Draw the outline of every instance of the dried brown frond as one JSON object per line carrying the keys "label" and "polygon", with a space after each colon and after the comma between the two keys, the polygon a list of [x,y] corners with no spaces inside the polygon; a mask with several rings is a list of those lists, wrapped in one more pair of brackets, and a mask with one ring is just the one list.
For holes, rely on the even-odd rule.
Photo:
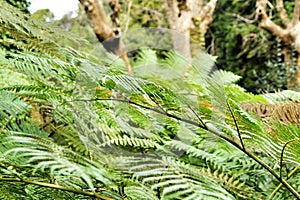
{"label": "dried brown frond", "polygon": [[287,123],[291,123],[295,125],[300,125],[300,103],[296,101],[286,101],[288,102],[272,104],[260,103],[241,103],[240,105],[245,111],[250,112],[265,120],[269,121],[271,119],[275,120],[275,121]]}

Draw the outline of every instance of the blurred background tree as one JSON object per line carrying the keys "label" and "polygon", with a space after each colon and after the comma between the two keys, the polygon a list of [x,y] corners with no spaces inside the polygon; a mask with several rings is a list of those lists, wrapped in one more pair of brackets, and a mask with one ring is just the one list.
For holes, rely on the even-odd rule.
{"label": "blurred background tree", "polygon": [[[229,70],[243,77],[239,82],[240,85],[250,91],[256,93],[272,92],[287,89],[287,75],[282,52],[283,47],[280,39],[259,28],[258,23],[255,19],[255,6],[256,2],[251,0],[241,1],[225,0],[218,2],[214,16],[214,22],[211,26],[206,37],[206,46],[208,51],[214,55],[218,55],[218,68]],[[292,1],[289,1],[287,9],[292,10]],[[272,15],[276,22],[278,22],[278,15]]]}
{"label": "blurred background tree", "polygon": [[[299,68],[300,64],[300,55],[299,57],[300,49],[300,0],[296,0],[288,2],[291,4],[286,3],[289,1],[277,0],[271,2],[263,0],[256,0],[256,19],[259,24],[261,28],[267,31],[272,35],[280,39],[283,46],[282,51],[281,51],[284,56],[284,62],[287,73],[287,87],[290,89],[299,90],[300,82],[300,72]],[[274,18],[272,11],[276,13]],[[292,3],[294,6],[290,7]]]}
{"label": "blurred background tree", "polygon": [[44,22],[49,22],[54,20],[54,14],[48,9],[42,9],[38,10],[36,12],[32,13],[32,18],[36,20],[38,20]]}

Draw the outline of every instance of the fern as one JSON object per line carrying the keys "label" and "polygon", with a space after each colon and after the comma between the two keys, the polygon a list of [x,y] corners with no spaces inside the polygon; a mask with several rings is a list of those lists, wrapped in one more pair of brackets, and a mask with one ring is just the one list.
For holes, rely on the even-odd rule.
{"label": "fern", "polygon": [[[187,199],[197,199],[206,198],[219,199],[217,198],[226,199],[233,199],[233,197],[223,189],[221,187],[217,186],[215,182],[207,177],[203,178],[203,174],[198,171],[191,168],[186,167],[183,163],[178,163],[174,161],[170,158],[164,158],[160,161],[154,161],[153,163],[150,161],[145,161],[138,166],[131,169],[134,173],[134,179],[141,180],[143,184],[151,184],[151,189],[155,190],[159,189],[162,198],[167,199],[172,199],[175,197],[179,198],[179,197]],[[161,176],[152,176],[158,174]]]}
{"label": "fern", "polygon": [[290,99],[291,100],[292,100],[296,101],[300,99],[300,95],[299,92],[288,90],[284,90],[286,91],[283,91],[275,93],[263,94],[264,98],[269,99],[267,100],[271,103],[284,102]]}
{"label": "fern", "polygon": [[150,189],[142,185],[137,185],[139,186],[129,186],[124,189],[125,191],[126,196],[132,199],[150,200],[158,200],[158,199],[153,191],[149,190]]}
{"label": "fern", "polygon": [[[214,58],[204,53],[197,55],[191,62],[175,52],[167,52],[163,60],[153,50],[143,49],[133,63],[137,77],[126,76],[121,70],[122,64],[112,55],[100,55],[100,59],[86,53],[70,48],[65,48],[58,42],[62,34],[56,28],[36,22],[1,0],[0,17],[0,25],[3,31],[9,31],[11,36],[1,41],[0,64],[2,74],[18,74],[16,82],[0,86],[0,122],[1,126],[0,165],[0,195],[4,200],[9,190],[15,199],[91,199],[95,198],[106,199],[251,199],[267,198],[271,193],[275,198],[286,197],[292,193],[298,199],[296,171],[288,178],[292,182],[287,182],[285,174],[299,166],[299,131],[298,126],[264,120],[242,109],[247,102],[259,102],[267,104],[275,100],[271,97],[250,94],[235,84],[239,77],[229,72],[214,70]],[[283,184],[282,190],[276,190],[277,184]],[[150,65],[151,73],[147,72]]]}
{"label": "fern", "polygon": [[27,114],[29,110],[29,106],[15,94],[13,93],[9,93],[4,91],[0,91],[0,122],[1,126],[4,121],[6,121],[6,122],[13,118],[17,118],[17,116]]}

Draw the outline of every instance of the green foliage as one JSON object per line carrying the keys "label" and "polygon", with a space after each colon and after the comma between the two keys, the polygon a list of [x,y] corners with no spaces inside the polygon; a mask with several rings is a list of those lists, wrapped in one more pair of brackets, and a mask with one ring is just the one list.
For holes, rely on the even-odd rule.
{"label": "green foliage", "polygon": [[[214,70],[214,57],[204,53],[199,54],[191,63],[181,56],[173,52],[166,52],[162,58],[154,50],[143,49],[132,63],[136,73],[135,77],[129,76],[122,70],[120,62],[112,54],[100,60],[87,53],[64,46],[68,39],[67,33],[63,32],[65,39],[61,45],[61,34],[50,26],[35,21],[8,5],[0,8],[1,29],[13,32],[12,36],[2,47],[0,61],[0,73],[10,75],[10,71],[19,74],[15,82],[1,86],[0,99],[0,160],[0,197],[5,200],[9,194],[9,199],[106,199],[240,199],[285,198],[292,195],[298,197],[298,179],[297,172],[289,173],[300,165],[299,154],[299,129],[294,126],[285,126],[280,123],[268,124],[241,109],[238,102],[268,102],[268,98],[248,93],[234,83],[241,77],[229,72]],[[153,67],[153,74],[144,72],[148,66]],[[283,185],[279,191],[275,189],[281,182]],[[286,177],[290,178],[288,183]]]}
{"label": "green foliage", "polygon": [[275,93],[271,93],[265,94],[263,95],[266,100],[267,98],[269,102],[273,103],[280,102],[284,102],[288,100],[296,101],[300,100],[300,96],[299,92],[288,90],[284,90],[286,91],[283,91]]}
{"label": "green foliage", "polygon": [[166,19],[164,16],[165,12],[163,6],[163,2],[158,0],[143,1],[139,0],[135,0],[131,1],[127,0],[124,0],[120,1],[122,8],[123,11],[124,9],[124,14],[122,18],[123,23],[120,23],[126,25],[130,25],[131,28],[150,27],[157,27],[166,24]]}
{"label": "green foliage", "polygon": [[29,10],[28,9],[30,5],[30,2],[27,0],[6,0],[6,2],[19,9],[23,11],[24,12],[29,13]]}
{"label": "green foliage", "polygon": [[[217,56],[218,56],[218,68],[232,71],[234,73],[243,77],[239,82],[239,85],[254,93],[261,93],[272,92],[286,89],[288,76],[283,59],[282,48],[281,41],[267,32],[259,28],[255,19],[255,5],[256,1],[246,0],[248,1],[239,1],[225,0],[217,3],[216,11],[214,13],[214,21],[210,28],[210,30],[206,36],[208,51]],[[278,24],[281,23],[279,19],[278,14],[275,10],[269,11],[273,14],[272,20]],[[287,6],[288,13],[292,13],[291,5],[292,5],[294,1],[283,1]],[[270,1],[275,5],[275,1]]]}
{"label": "green foliage", "polygon": [[5,91],[1,91],[0,104],[0,113],[1,125],[5,125],[12,117],[16,118],[17,116],[21,116],[28,112],[28,108],[27,104],[20,99],[20,97],[13,93],[9,93]]}
{"label": "green foliage", "polygon": [[42,9],[38,10],[31,15],[31,16],[33,19],[45,22],[53,21],[54,19],[54,14],[48,9]]}

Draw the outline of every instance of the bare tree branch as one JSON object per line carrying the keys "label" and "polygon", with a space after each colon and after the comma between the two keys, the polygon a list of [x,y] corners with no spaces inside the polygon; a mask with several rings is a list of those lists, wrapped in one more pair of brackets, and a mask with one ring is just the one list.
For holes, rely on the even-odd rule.
{"label": "bare tree branch", "polygon": [[266,0],[257,0],[256,9],[256,18],[262,28],[268,31],[272,34],[278,37],[286,44],[292,44],[294,41],[294,39],[290,34],[289,30],[283,28],[273,22],[267,14],[266,10],[267,4]]}
{"label": "bare tree branch", "polygon": [[288,27],[289,23],[290,25],[290,20],[287,14],[287,12],[284,6],[283,0],[276,0],[276,5],[277,11],[278,11],[283,24],[286,26],[284,27]]}
{"label": "bare tree branch", "polygon": [[193,0],[187,0],[183,1],[175,0],[165,0],[165,4],[167,11],[167,16],[171,29],[176,30],[176,32],[172,32],[172,37],[173,41],[174,49],[179,52],[183,55],[188,59],[191,59],[190,38],[190,31],[192,23],[192,16],[191,7]]}
{"label": "bare tree branch", "polygon": [[125,48],[125,46],[121,39],[121,31],[119,21],[120,9],[120,5],[114,0],[110,0],[109,5],[113,11],[111,15],[112,22],[113,24],[113,28],[108,24],[106,14],[104,10],[103,5],[101,0],[79,0],[83,6],[88,16],[92,23],[94,31],[98,39],[102,44],[105,49],[109,52],[111,52],[123,59],[124,62],[127,68],[128,73],[132,75],[133,73]]}
{"label": "bare tree branch", "polygon": [[94,31],[99,41],[102,42],[113,35],[112,31],[108,24],[105,12],[104,11],[102,3],[96,3],[96,1],[92,0],[79,0],[80,2],[83,6],[88,16],[92,23]]}
{"label": "bare tree branch", "polygon": [[113,27],[118,28],[120,28],[120,21],[119,21],[121,10],[120,6],[116,0],[110,0],[109,3],[109,5],[110,7],[113,12],[110,16],[113,24]]}
{"label": "bare tree branch", "polygon": [[214,13],[217,1],[218,0],[211,0],[210,2],[205,5],[205,6],[201,11],[199,16],[201,20],[200,27],[201,31],[202,29],[203,34],[205,34],[207,30],[209,25],[212,23],[213,19],[213,13]]}
{"label": "bare tree branch", "polygon": [[292,22],[292,24],[293,26],[297,24],[298,22],[299,24],[300,14],[300,0],[295,0],[294,9],[293,17]]}
{"label": "bare tree branch", "polygon": [[[293,44],[298,53],[297,66],[300,66],[300,0],[295,0],[294,7],[293,19],[290,21],[288,17],[287,13],[285,9],[283,0],[276,0],[277,5],[276,6],[283,24],[286,26],[284,28],[274,23],[271,19],[267,14],[267,4],[270,4],[268,0],[256,0],[256,19],[259,23],[262,28],[270,32],[271,34],[280,38],[284,45],[283,52],[284,57],[284,61],[288,72],[291,67],[294,67],[291,61],[293,56],[291,49]],[[296,70],[296,71],[293,75],[293,77],[288,79],[288,88],[293,89],[299,90],[300,82],[300,70]]]}
{"label": "bare tree branch", "polygon": [[[183,54],[186,58],[191,59],[190,38],[190,33],[192,28],[195,28],[195,26],[200,29],[203,36],[207,32],[208,26],[212,23],[213,19],[213,14],[216,6],[217,0],[211,0],[207,3],[204,3],[203,0],[164,0],[167,13],[167,17],[171,28],[177,31],[172,35],[173,39],[174,49]],[[195,23],[197,20],[197,24]]]}

